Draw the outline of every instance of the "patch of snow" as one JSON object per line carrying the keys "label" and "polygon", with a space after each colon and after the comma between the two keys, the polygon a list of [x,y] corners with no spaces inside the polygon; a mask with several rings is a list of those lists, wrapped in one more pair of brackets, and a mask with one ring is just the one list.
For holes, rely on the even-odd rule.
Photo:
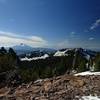
{"label": "patch of snow", "polygon": [[41,79],[39,79],[34,82],[36,85],[36,83],[40,83],[44,80]]}
{"label": "patch of snow", "polygon": [[100,100],[100,98],[96,96],[90,96],[92,95],[88,96],[85,96],[81,97],[82,98],[78,100]]}
{"label": "patch of snow", "polygon": [[64,50],[66,51],[58,51],[53,55],[56,56],[68,56],[68,54],[64,54],[69,50]]}
{"label": "patch of snow", "polygon": [[90,67],[89,66],[88,62],[87,64],[86,62],[86,68]]}
{"label": "patch of snow", "polygon": [[87,49],[84,49],[82,50],[87,51]]}
{"label": "patch of snow", "polygon": [[78,48],[76,48],[75,51],[76,53],[78,50]]}
{"label": "patch of snow", "polygon": [[86,54],[88,55],[85,55],[85,57],[88,61],[90,59],[90,55]]}
{"label": "patch of snow", "polygon": [[92,71],[93,72],[95,68],[94,65],[92,66],[90,66],[90,71]]}
{"label": "patch of snow", "polygon": [[75,74],[78,72],[76,70],[72,70],[72,73]]}
{"label": "patch of snow", "polygon": [[41,59],[45,59],[49,57],[49,56],[50,55],[46,54],[40,57],[26,58],[28,57],[22,58],[19,59],[22,61],[29,61]]}
{"label": "patch of snow", "polygon": [[84,51],[82,53],[87,60],[90,60],[90,55],[88,54]]}
{"label": "patch of snow", "polygon": [[85,71],[87,72],[83,72],[75,74],[75,76],[79,76],[92,75],[100,75],[100,72],[95,72]]}

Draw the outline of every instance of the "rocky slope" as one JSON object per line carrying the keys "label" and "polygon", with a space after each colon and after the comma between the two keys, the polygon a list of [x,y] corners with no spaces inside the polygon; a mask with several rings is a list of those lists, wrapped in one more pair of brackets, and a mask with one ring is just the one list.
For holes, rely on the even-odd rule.
{"label": "rocky slope", "polygon": [[84,99],[79,99],[83,96],[90,96],[88,95],[96,96],[94,95],[100,96],[100,76],[93,75],[91,76],[79,76],[67,75],[64,75],[60,76],[47,79],[39,80],[25,84],[20,85],[16,87],[17,86],[13,87],[14,86],[8,87],[4,87],[0,89],[0,100],[80,100],[78,99],[82,100]]}

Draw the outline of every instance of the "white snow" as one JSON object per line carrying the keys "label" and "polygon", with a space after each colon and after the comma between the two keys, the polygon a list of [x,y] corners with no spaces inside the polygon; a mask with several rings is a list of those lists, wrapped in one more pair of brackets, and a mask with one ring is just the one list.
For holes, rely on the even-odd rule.
{"label": "white snow", "polygon": [[81,97],[82,98],[78,100],[100,100],[100,98],[96,96],[90,96],[92,95],[88,96],[85,96]]}
{"label": "white snow", "polygon": [[36,83],[40,83],[44,80],[41,79],[39,79],[34,82],[36,85]]}
{"label": "white snow", "polygon": [[53,55],[56,56],[68,56],[68,54],[64,54],[69,50],[64,50],[66,51],[58,51]]}
{"label": "white snow", "polygon": [[85,54],[85,58],[89,61],[90,59],[90,55],[83,53]]}
{"label": "white snow", "polygon": [[90,59],[90,55],[87,55],[85,56],[88,61]]}
{"label": "white snow", "polygon": [[88,62],[87,64],[86,62],[86,68],[90,67],[89,66]]}
{"label": "white snow", "polygon": [[49,56],[50,55],[46,54],[40,57],[26,58],[28,57],[22,58],[19,59],[22,61],[29,61],[41,59],[45,59],[49,57]]}
{"label": "white snow", "polygon": [[95,72],[85,71],[87,72],[83,72],[75,74],[75,76],[79,76],[92,75],[100,75],[100,72]]}
{"label": "white snow", "polygon": [[78,48],[76,48],[75,51],[76,53],[78,50]]}

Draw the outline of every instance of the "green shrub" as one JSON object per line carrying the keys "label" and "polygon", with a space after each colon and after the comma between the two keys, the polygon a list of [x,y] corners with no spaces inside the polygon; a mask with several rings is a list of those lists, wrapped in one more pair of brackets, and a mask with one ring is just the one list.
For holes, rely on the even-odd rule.
{"label": "green shrub", "polygon": [[96,58],[95,56],[95,60],[94,71],[100,71],[100,54],[97,54]]}
{"label": "green shrub", "polygon": [[25,82],[33,81],[39,78],[39,76],[37,72],[35,71],[33,70],[35,69],[29,68],[19,68],[19,75],[20,75],[22,80]]}
{"label": "green shrub", "polygon": [[87,70],[86,65],[86,64],[85,60],[81,61],[80,62],[78,71],[81,72],[83,72]]}

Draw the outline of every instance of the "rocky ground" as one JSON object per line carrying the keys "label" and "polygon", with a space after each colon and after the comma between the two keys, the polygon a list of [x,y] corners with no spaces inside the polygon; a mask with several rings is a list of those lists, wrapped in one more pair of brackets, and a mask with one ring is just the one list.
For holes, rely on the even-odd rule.
{"label": "rocky ground", "polygon": [[61,76],[48,79],[39,80],[34,82],[31,82],[27,84],[23,84],[16,87],[4,87],[0,89],[0,100],[78,100],[83,96],[87,96],[91,95],[96,96],[94,95],[100,96],[100,76],[93,76],[95,75],[89,76],[77,76],[67,75],[63,75]]}

